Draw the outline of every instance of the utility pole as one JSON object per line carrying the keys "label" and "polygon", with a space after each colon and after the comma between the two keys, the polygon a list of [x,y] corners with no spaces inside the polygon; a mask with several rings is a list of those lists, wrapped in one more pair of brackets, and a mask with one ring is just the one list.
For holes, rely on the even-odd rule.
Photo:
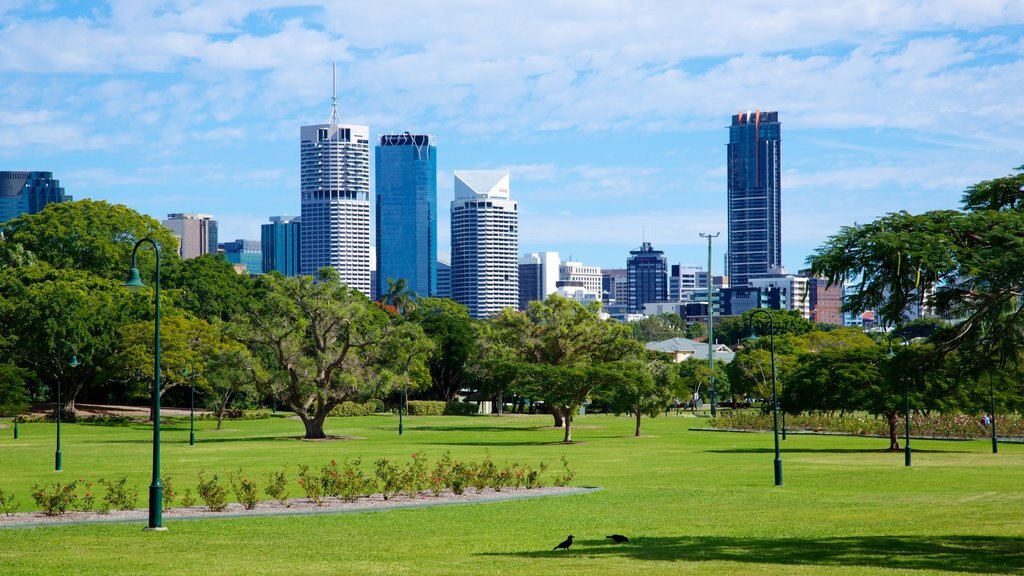
{"label": "utility pole", "polygon": [[711,234],[699,233],[699,236],[708,240],[708,280],[707,284],[708,298],[708,328],[707,332],[709,361],[709,389],[711,412],[711,417],[716,417],[716,403],[714,381],[714,339],[713,316],[713,302],[712,249],[712,239],[718,237],[720,233],[716,232],[715,234]]}

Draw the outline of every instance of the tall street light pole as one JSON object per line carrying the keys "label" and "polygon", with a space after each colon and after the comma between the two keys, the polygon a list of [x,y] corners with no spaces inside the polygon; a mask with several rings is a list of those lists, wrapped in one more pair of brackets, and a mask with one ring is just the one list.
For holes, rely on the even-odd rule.
{"label": "tall street light pole", "polygon": [[748,326],[751,333],[750,340],[756,340],[756,336],[753,329],[753,318],[758,314],[765,314],[768,318],[769,324],[772,391],[773,429],[775,455],[774,466],[774,478],[776,486],[783,486],[782,462],[780,453],[779,434],[779,428],[777,382],[777,377],[775,360],[774,339],[774,328],[773,317],[771,313],[764,309],[754,309],[748,320]]}
{"label": "tall street light pole", "polygon": [[708,343],[709,365],[709,390],[711,413],[711,417],[716,417],[716,403],[714,381],[714,338],[713,315],[713,302],[712,298],[713,290],[712,261],[712,239],[718,237],[720,233],[711,234],[699,233],[699,236],[708,240],[708,281],[707,285],[708,295],[708,329],[707,333]]}
{"label": "tall street light pole", "polygon": [[190,436],[189,445],[193,447],[195,443],[194,424],[194,400],[195,394],[194,383],[195,373],[194,364],[192,364],[192,377],[190,378],[189,367],[186,366],[183,370],[186,378],[189,379],[190,385]]}
{"label": "tall street light pole", "polygon": [[[912,464],[912,454],[910,442],[910,434],[911,427],[910,420],[909,397],[909,385],[905,385],[904,389],[905,391],[905,466],[909,468]],[[895,357],[891,344],[893,337],[898,336],[904,341],[904,345],[910,347],[910,342],[907,336],[894,332],[888,336],[888,356],[891,358]]]}
{"label": "tall street light pole", "polygon": [[990,396],[991,430],[992,453],[998,453],[998,448],[995,405],[994,394],[994,390],[991,371],[989,371]]}
{"label": "tall street light pole", "polygon": [[167,529],[162,525],[162,500],[163,488],[160,481],[160,402],[161,382],[160,359],[161,350],[160,339],[160,272],[161,246],[151,238],[147,237],[139,240],[135,243],[132,253],[129,276],[124,285],[130,288],[137,289],[144,286],[138,271],[136,258],[139,247],[144,243],[150,243],[156,252],[155,285],[154,379],[152,394],[153,398],[153,442],[152,479],[149,491],[149,502],[148,529],[160,531]]}
{"label": "tall street light pole", "polygon": [[[61,431],[62,415],[63,410],[62,399],[62,377],[63,367],[61,355],[62,341],[57,346],[57,379],[56,434],[55,471],[62,471]],[[79,363],[74,353],[68,365],[72,367],[77,367]]]}

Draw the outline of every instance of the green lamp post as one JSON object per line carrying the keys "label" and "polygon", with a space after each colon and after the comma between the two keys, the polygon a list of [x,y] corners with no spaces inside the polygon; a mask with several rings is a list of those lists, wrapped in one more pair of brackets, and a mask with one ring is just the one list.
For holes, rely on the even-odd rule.
{"label": "green lamp post", "polygon": [[708,282],[707,286],[708,294],[708,329],[707,333],[709,362],[709,385],[710,409],[712,418],[716,417],[716,398],[714,382],[714,337],[713,314],[713,298],[712,255],[712,240],[720,235],[720,233],[711,234],[699,233],[699,236],[708,240]]}
{"label": "green lamp post", "polygon": [[158,243],[150,237],[139,239],[135,244],[132,253],[129,276],[124,285],[135,290],[144,286],[137,267],[136,255],[139,248],[143,243],[150,243],[156,252],[155,285],[154,381],[152,393],[153,397],[153,441],[152,480],[149,491],[149,503],[148,530],[167,530],[162,525],[162,502],[163,488],[160,481],[160,400],[161,382],[160,359],[161,348],[160,341],[160,271],[161,249]]}
{"label": "green lamp post", "polygon": [[998,453],[998,447],[996,423],[996,414],[995,407],[994,390],[991,371],[989,373],[990,396],[991,430],[992,453]]}
{"label": "green lamp post", "polygon": [[[55,462],[55,471],[62,471],[61,431],[62,414],[63,410],[62,401],[62,388],[61,384],[63,368],[61,357],[61,346],[58,344],[57,355],[57,394],[56,417],[56,439]],[[73,354],[69,364],[72,368],[77,367],[79,363],[75,354]]]}
{"label": "green lamp post", "polygon": [[[910,434],[911,426],[910,421],[909,398],[909,384],[905,388],[905,466],[909,468],[912,464],[912,455],[910,441]],[[906,336],[893,332],[888,336],[888,349],[887,356],[891,358],[895,357],[891,344],[893,337],[898,336],[903,339],[905,346],[910,346],[910,341]]]}
{"label": "green lamp post", "polygon": [[773,429],[775,455],[774,464],[774,480],[776,486],[783,486],[783,472],[779,441],[779,427],[777,383],[777,376],[775,360],[774,337],[774,328],[773,317],[771,313],[764,309],[755,309],[748,319],[749,328],[751,333],[750,339],[757,339],[753,329],[753,319],[758,313],[765,314],[768,318],[769,324],[772,391]]}
{"label": "green lamp post", "polygon": [[194,424],[194,403],[195,395],[194,380],[195,376],[194,371],[194,364],[192,367],[192,378],[189,378],[189,367],[186,366],[183,370],[186,379],[189,379],[190,387],[190,436],[189,445],[193,447],[195,443]]}

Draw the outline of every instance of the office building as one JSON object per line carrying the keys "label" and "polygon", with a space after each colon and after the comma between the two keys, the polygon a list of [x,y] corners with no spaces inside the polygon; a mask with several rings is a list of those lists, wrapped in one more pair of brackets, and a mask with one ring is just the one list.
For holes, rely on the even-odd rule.
{"label": "office building", "polygon": [[696,265],[672,264],[670,271],[668,289],[668,300],[679,301],[683,299],[683,292],[689,290],[700,288],[707,288],[708,280],[708,272],[701,267]]}
{"label": "office building", "polygon": [[516,308],[519,303],[518,290],[518,203],[509,197],[509,171],[456,171],[454,177],[454,199],[451,204],[452,296],[455,301],[466,306],[473,318],[487,318],[508,307]]}
{"label": "office building", "polygon": [[270,223],[261,225],[261,268],[263,272],[276,271],[286,276],[292,277],[300,275],[300,252],[301,217],[283,215],[269,217]]}
{"label": "office building", "polygon": [[578,285],[584,288],[588,291],[597,295],[597,300],[600,301],[602,293],[602,272],[600,267],[594,266],[585,266],[581,262],[567,261],[560,264],[559,269],[559,280],[565,282],[578,282]]}
{"label": "office building", "polygon": [[65,194],[64,188],[60,186],[59,180],[53,178],[52,172],[36,171],[0,171],[0,224],[26,214],[34,214],[39,212],[49,203],[71,202],[73,198]]}
{"label": "office building", "polygon": [[610,304],[622,305],[624,309],[628,304],[628,270],[624,268],[620,269],[602,269],[602,300],[606,307]]}
{"label": "office building", "polygon": [[451,267],[450,263],[438,259],[437,264],[437,289],[436,296],[440,298],[452,298]]}
{"label": "office building", "polygon": [[436,148],[434,138],[428,135],[414,135],[407,133],[381,135],[375,150],[376,219],[376,260],[377,284],[381,290],[387,290],[387,279],[405,279],[410,290],[421,296],[432,296],[437,294],[437,215]]}
{"label": "office building", "polygon": [[169,228],[179,241],[178,252],[181,259],[189,259],[198,257],[205,254],[218,254],[218,224],[212,215],[193,213],[171,213],[162,223],[165,227]]}
{"label": "office building", "polygon": [[522,255],[519,260],[519,309],[525,311],[531,301],[544,301],[548,295],[557,292],[558,286],[560,261],[558,252],[536,252]]}
{"label": "office building", "polygon": [[261,241],[255,240],[238,239],[232,242],[220,243],[218,247],[220,253],[222,253],[227,261],[237,265],[242,268],[243,272],[252,275],[258,275],[263,273],[262,262],[262,254]]}
{"label": "office building", "polygon": [[733,115],[727,152],[728,208],[728,275],[732,287],[746,287],[750,278],[769,273],[770,268],[781,266],[781,130],[777,112],[756,111]]}
{"label": "office building", "polygon": [[303,126],[300,129],[301,217],[300,265],[301,275],[315,275],[322,268],[331,267],[337,270],[342,281],[349,286],[371,297],[370,258],[370,160],[369,126],[340,124],[335,97],[327,124]]}
{"label": "office building", "polygon": [[839,326],[843,325],[843,317],[841,309],[843,301],[843,291],[841,283],[828,287],[828,279],[811,276],[808,281],[808,287],[810,306],[810,320],[815,323]]}
{"label": "office building", "polygon": [[765,274],[750,278],[747,285],[752,288],[759,288],[767,295],[769,308],[779,310],[797,310],[803,318],[810,319],[810,312],[811,308],[808,290],[809,281],[807,277],[788,274],[785,267],[773,267]]}
{"label": "office building", "polygon": [[631,251],[627,263],[628,305],[629,313],[643,313],[644,304],[651,302],[663,302],[667,300],[667,260],[662,251],[653,249],[651,243],[644,241],[640,247]]}

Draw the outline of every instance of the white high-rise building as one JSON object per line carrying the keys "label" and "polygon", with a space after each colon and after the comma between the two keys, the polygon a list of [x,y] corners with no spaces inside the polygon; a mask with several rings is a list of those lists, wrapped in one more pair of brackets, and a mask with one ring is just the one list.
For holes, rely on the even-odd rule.
{"label": "white high-rise building", "polygon": [[518,303],[518,203],[509,197],[509,171],[454,171],[454,199],[451,204],[451,267],[452,299],[468,307],[471,317],[484,318],[493,315],[508,307],[515,309]]}
{"label": "white high-rise building", "polygon": [[582,283],[582,287],[589,293],[593,293],[597,295],[597,301],[601,301],[602,285],[602,271],[600,267],[594,266],[585,266],[581,262],[565,261],[560,264],[559,271],[559,280],[563,282],[578,283]]}
{"label": "white high-rise building", "polygon": [[531,301],[544,301],[548,295],[557,292],[558,287],[560,259],[558,252],[535,252],[521,255],[519,259],[519,309],[525,311]]}
{"label": "white high-rise building", "polygon": [[315,275],[322,267],[334,267],[347,285],[371,296],[370,243],[370,151],[368,126],[341,124],[337,113],[336,98],[332,98],[332,109],[328,124],[304,126],[300,129],[301,151],[301,275]]}

